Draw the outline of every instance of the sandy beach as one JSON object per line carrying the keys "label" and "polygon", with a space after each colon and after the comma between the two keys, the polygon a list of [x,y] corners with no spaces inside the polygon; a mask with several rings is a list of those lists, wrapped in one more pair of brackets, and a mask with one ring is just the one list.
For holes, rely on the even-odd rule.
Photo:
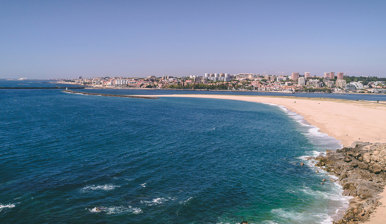
{"label": "sandy beach", "polygon": [[[375,142],[386,143],[386,104],[367,101],[354,101],[335,99],[283,97],[269,96],[251,96],[227,95],[181,94],[175,95],[158,95],[158,97],[179,97],[202,98],[236,100],[251,102],[275,104],[283,106],[290,110],[303,116],[308,123],[319,128],[321,132],[325,133],[339,140],[343,146],[349,146],[356,141],[361,141],[375,143]],[[383,224],[386,219],[386,190],[383,190],[381,201],[382,205],[378,207],[376,211],[366,223],[371,224]]]}

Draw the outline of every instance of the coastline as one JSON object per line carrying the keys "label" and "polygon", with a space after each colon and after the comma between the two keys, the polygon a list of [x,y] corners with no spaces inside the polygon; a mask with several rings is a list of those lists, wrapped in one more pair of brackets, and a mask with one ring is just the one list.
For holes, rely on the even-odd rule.
{"label": "coastline", "polygon": [[[187,89],[165,88],[149,88],[127,87],[97,87],[84,85],[82,86],[86,89],[115,89],[119,90],[121,89],[126,90],[124,89],[131,90],[167,90],[188,91],[194,91],[201,92],[199,91],[220,92],[243,92],[264,93],[269,93],[288,94],[304,93],[306,94],[311,92],[296,92],[294,93],[290,91],[269,91],[247,90],[234,90],[212,89]],[[343,92],[345,93],[339,92],[334,92],[330,93],[322,92],[313,92],[311,93],[328,94],[333,94],[342,95],[346,94],[359,95],[378,95],[382,96],[386,95],[385,93],[370,93],[348,92]],[[53,83],[62,84],[75,85],[79,85],[79,84],[63,82],[51,82]]]}
{"label": "coastline", "polygon": [[[358,141],[374,143],[386,143],[386,114],[386,105],[380,104],[373,102],[353,101],[337,99],[315,98],[282,97],[278,96],[250,96],[230,95],[177,94],[173,95],[157,95],[157,97],[175,97],[198,98],[220,99],[229,100],[236,100],[268,104],[282,106],[300,115],[310,124],[319,128],[319,131],[328,135],[340,141],[343,147],[347,147]],[[381,205],[377,207],[375,211],[365,223],[370,224],[382,224],[386,217],[386,188],[384,188],[379,201]]]}

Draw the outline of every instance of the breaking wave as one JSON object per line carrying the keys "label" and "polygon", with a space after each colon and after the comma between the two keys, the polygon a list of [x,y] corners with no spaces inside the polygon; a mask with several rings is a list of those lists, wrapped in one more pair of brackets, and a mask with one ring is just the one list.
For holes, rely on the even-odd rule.
{"label": "breaking wave", "polygon": [[4,209],[8,209],[16,207],[15,206],[15,204],[3,204],[5,205],[1,204],[0,205],[0,212]]}
{"label": "breaking wave", "polygon": [[124,207],[126,206],[118,206],[106,207],[100,206],[102,207],[95,207],[87,210],[92,213],[104,213],[109,215],[114,214],[120,214],[125,213],[138,214],[142,213],[142,209],[130,206]]}
{"label": "breaking wave", "polygon": [[116,188],[121,187],[117,185],[108,184],[104,184],[106,185],[93,185],[87,186],[82,188],[82,191],[98,191],[96,190],[109,191],[114,190]]}

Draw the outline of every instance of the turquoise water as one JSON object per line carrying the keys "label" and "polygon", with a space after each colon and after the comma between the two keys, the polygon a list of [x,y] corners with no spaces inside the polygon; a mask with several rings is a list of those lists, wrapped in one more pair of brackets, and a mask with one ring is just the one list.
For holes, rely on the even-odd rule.
{"label": "turquoise water", "polygon": [[[318,132],[316,128],[307,124],[297,115],[276,106],[236,101],[206,99],[162,98],[155,100],[76,95],[64,93],[58,90],[0,90],[0,223],[237,223],[245,219],[252,223],[331,223],[331,219],[337,216],[347,204],[347,198],[340,197],[341,189],[333,183],[320,184],[321,180],[329,177],[323,172],[316,173],[311,161],[304,160],[304,155],[313,155],[328,148],[338,148],[338,142]],[[298,165],[303,160],[307,165],[303,167]]]}

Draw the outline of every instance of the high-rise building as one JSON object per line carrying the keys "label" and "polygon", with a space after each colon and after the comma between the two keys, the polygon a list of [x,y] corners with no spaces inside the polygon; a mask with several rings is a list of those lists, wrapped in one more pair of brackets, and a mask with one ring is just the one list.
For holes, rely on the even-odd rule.
{"label": "high-rise building", "polygon": [[299,73],[295,72],[294,71],[291,75],[291,79],[294,81],[297,81],[299,77]]}
{"label": "high-rise building", "polygon": [[307,79],[311,77],[311,73],[309,72],[305,72],[304,74],[304,78]]}
{"label": "high-rise building", "polygon": [[298,80],[298,85],[303,86],[306,84],[305,79],[305,77],[299,77]]}
{"label": "high-rise building", "polygon": [[329,75],[329,79],[334,79],[335,77],[335,72],[330,72]]}
{"label": "high-rise building", "polygon": [[330,73],[328,72],[324,72],[324,78],[326,79],[330,77]]}
{"label": "high-rise building", "polygon": [[342,80],[344,75],[344,73],[343,72],[339,72],[338,74],[337,72],[337,78],[338,80]]}

